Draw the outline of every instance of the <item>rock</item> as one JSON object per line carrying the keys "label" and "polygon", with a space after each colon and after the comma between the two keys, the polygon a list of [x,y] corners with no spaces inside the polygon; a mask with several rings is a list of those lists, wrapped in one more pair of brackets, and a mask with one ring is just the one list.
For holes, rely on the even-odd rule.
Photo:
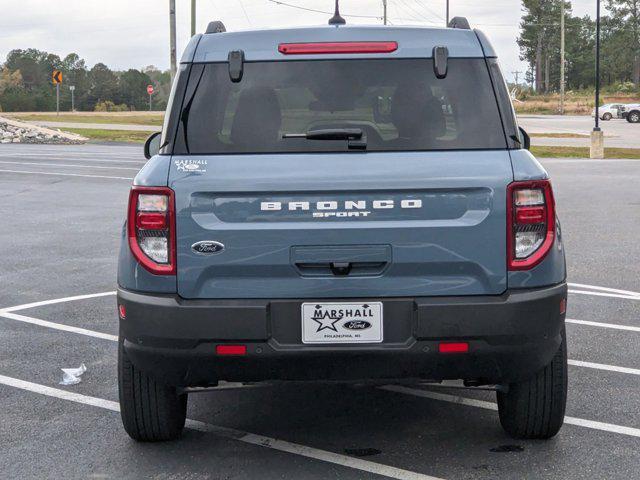
{"label": "rock", "polygon": [[85,143],[87,139],[79,135],[65,132],[58,130],[54,130],[27,123],[0,117],[0,143],[4,144],[13,143],[20,143],[41,144],[45,143],[60,144],[78,144]]}

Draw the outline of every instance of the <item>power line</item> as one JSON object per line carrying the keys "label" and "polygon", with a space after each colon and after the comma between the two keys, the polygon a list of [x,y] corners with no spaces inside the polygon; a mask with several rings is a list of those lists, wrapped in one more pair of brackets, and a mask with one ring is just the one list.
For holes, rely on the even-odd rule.
{"label": "power line", "polygon": [[252,26],[252,23],[248,15],[242,0],[237,0],[240,5],[246,19],[249,25]]}
{"label": "power line", "polygon": [[421,0],[416,0],[418,4],[422,6],[425,10],[433,15],[439,19],[444,21],[445,19],[429,7]]}
{"label": "power line", "polygon": [[[310,8],[292,4],[284,2],[277,0],[267,0],[268,2],[283,6],[316,13],[320,13],[329,15],[333,15],[333,12],[331,12]],[[362,18],[379,19],[383,18],[380,16],[368,15],[364,15],[346,14],[341,13],[342,17]]]}

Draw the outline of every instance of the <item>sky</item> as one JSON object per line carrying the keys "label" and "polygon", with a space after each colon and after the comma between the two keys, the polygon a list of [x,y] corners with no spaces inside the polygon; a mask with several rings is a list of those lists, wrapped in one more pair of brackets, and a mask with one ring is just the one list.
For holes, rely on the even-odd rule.
{"label": "sky", "polygon": [[[116,70],[154,65],[162,69],[169,68],[169,0],[0,0],[0,64],[12,49],[36,48],[63,56],[73,51],[85,59],[89,67],[101,62]],[[203,32],[210,20],[222,20],[228,31],[293,26],[326,24],[330,15],[279,5],[267,0],[197,0],[197,32]],[[516,70],[523,71],[527,68],[519,59],[519,51],[516,42],[521,14],[521,0],[450,0],[451,16],[466,16],[473,27],[480,28],[488,35],[497,51],[506,76],[511,80]],[[393,25],[427,25],[444,26],[445,0],[388,0],[388,18]],[[381,18],[352,18],[349,14],[382,17],[382,0],[340,0],[341,11],[349,24],[381,23]],[[176,0],[178,59],[190,36],[190,0]],[[289,4],[328,12],[333,10],[333,0],[281,0]],[[572,0],[574,14],[595,16],[596,0]]]}

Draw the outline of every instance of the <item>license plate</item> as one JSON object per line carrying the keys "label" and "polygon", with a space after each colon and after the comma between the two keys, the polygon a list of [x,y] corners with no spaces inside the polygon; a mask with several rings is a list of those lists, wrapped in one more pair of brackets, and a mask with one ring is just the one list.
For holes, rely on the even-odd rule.
{"label": "license plate", "polygon": [[306,344],[339,343],[381,343],[383,339],[383,307],[382,302],[340,303],[321,303],[303,303],[301,308],[302,320],[302,342]]}

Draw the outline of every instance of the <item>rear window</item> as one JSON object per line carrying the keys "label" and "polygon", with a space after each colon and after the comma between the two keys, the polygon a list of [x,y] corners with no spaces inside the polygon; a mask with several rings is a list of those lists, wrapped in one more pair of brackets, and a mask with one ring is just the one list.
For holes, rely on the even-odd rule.
{"label": "rear window", "polygon": [[367,151],[506,149],[506,140],[485,59],[449,59],[448,76],[444,79],[435,78],[432,59],[334,60],[251,62],[245,63],[243,79],[236,84],[230,81],[227,63],[197,64],[192,68],[175,145],[174,153],[185,154],[308,152],[348,152],[347,142],[342,140],[310,140],[302,138],[281,138],[288,133],[304,133],[310,130],[352,128],[361,129],[366,137]]}

